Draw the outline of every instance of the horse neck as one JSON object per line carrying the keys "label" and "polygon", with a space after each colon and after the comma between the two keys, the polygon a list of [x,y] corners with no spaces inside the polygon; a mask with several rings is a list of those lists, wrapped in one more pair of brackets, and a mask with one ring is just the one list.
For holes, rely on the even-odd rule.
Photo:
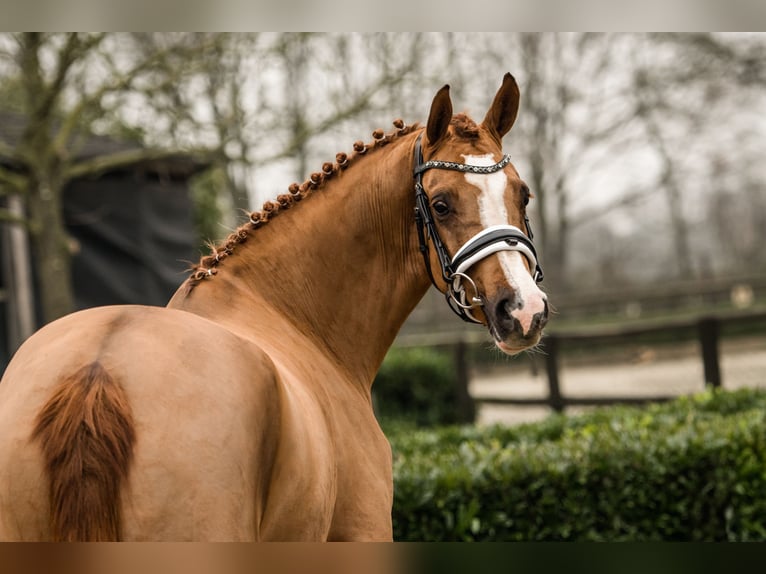
{"label": "horse neck", "polygon": [[268,224],[250,232],[250,237],[218,267],[216,275],[204,280],[186,295],[180,290],[169,304],[204,315],[241,333],[263,338],[264,321],[273,327],[283,320],[287,328],[278,328],[283,337],[290,337],[290,328],[337,362],[338,366],[367,389],[402,324],[428,288],[428,282],[419,253],[413,214],[412,155],[414,136],[407,136],[355,160],[348,168],[313,192],[296,206],[275,216]]}

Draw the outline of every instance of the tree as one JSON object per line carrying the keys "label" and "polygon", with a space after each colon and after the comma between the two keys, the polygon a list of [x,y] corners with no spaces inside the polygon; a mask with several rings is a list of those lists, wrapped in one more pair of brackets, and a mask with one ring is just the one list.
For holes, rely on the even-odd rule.
{"label": "tree", "polygon": [[[233,209],[247,210],[255,192],[255,171],[271,164],[293,160],[298,177],[305,177],[310,143],[373,110],[384,108],[418,65],[420,36],[375,35],[370,39],[352,35],[280,34],[47,34],[30,33],[3,36],[6,87],[16,85],[27,123],[17,147],[0,147],[0,152],[15,169],[1,168],[0,177],[6,192],[24,196],[28,228],[35,248],[44,323],[71,311],[74,303],[70,281],[71,254],[62,217],[61,192],[70,180],[166,153],[165,149],[207,149],[221,177],[210,179],[221,185]],[[82,161],[76,154],[88,134],[95,131],[129,137],[147,148]],[[5,211],[2,219],[15,221],[19,216]]]}
{"label": "tree", "polygon": [[634,111],[624,103],[625,83],[617,67],[617,59],[622,49],[620,37],[609,35],[579,34],[522,34],[515,38],[522,84],[522,112],[514,139],[521,146],[523,174],[535,195],[536,235],[541,247],[548,285],[559,291],[568,290],[571,283],[570,262],[573,246],[572,235],[577,227],[589,224],[603,211],[612,209],[612,202],[624,200],[624,193],[615,193],[606,205],[601,201],[594,207],[594,191],[588,187],[594,167],[602,162],[604,152],[614,156],[634,137],[628,127]]}
{"label": "tree", "polygon": [[[141,83],[154,74],[159,62],[185,51],[185,46],[173,44],[162,50],[136,57],[137,51],[129,51],[126,59],[119,48],[132,45],[129,37],[104,34],[58,34],[24,33],[4,38],[4,58],[12,81],[19,86],[23,111],[27,121],[17,145],[0,144],[0,153],[6,160],[0,171],[0,181],[5,192],[24,197],[26,216],[20,223],[27,225],[35,251],[43,322],[48,322],[71,311],[74,307],[71,280],[71,249],[63,221],[61,200],[64,187],[73,179],[146,159],[160,158],[168,152],[141,149],[83,160],[78,159],[77,153],[94,124],[108,112],[111,97],[139,88]],[[5,218],[18,218],[17,214],[6,214]]]}
{"label": "tree", "polygon": [[390,113],[408,99],[404,95],[416,80],[415,74],[422,64],[421,54],[423,42],[421,34],[377,34],[364,36],[356,34],[320,34],[290,33],[268,38],[270,48],[268,56],[273,64],[274,77],[270,90],[263,89],[262,109],[258,110],[261,141],[252,147],[258,155],[252,160],[257,168],[289,161],[294,178],[299,180],[306,177],[313,162],[319,165],[328,159],[327,150],[335,147],[340,136],[347,134],[348,139],[359,138],[360,129],[369,130],[369,119],[383,112]]}
{"label": "tree", "polygon": [[[733,270],[731,252],[742,251],[731,236],[731,229],[746,233],[747,221],[766,217],[766,213],[757,214],[763,207],[763,188],[753,184],[763,151],[763,134],[750,138],[753,123],[760,115],[757,110],[763,106],[762,88],[766,81],[766,44],[762,36],[709,34],[659,34],[639,37],[632,57],[636,116],[643,126],[647,140],[659,160],[658,186],[664,193],[673,248],[673,267],[678,278],[689,279],[710,273],[714,267],[717,243],[728,241],[733,250],[718,254],[722,268]],[[743,218],[732,215],[743,211],[750,216]],[[754,263],[760,259],[749,253],[749,261]],[[705,204],[708,208],[695,210],[692,206]],[[695,227],[704,227],[704,233],[695,233]],[[718,227],[718,233],[710,234],[711,227]]]}
{"label": "tree", "polygon": [[[532,215],[549,288],[560,291],[572,286],[577,237],[613,224],[616,214],[653,230],[653,236],[669,238],[683,275],[692,269],[699,240],[685,207],[690,184],[701,177],[683,154],[693,145],[695,156],[713,157],[713,147],[723,131],[706,104],[731,110],[735,85],[756,91],[766,80],[762,36],[574,34],[267,34],[32,34],[0,35],[0,89],[5,104],[15,105],[30,121],[17,148],[0,147],[0,155],[10,160],[0,170],[1,189],[23,198],[27,210],[0,213],[0,219],[27,224],[38,252],[45,321],[71,310],[71,291],[68,287],[69,252],[61,218],[60,191],[70,179],[161,152],[144,150],[86,161],[78,159],[76,151],[90,131],[131,137],[149,149],[210,149],[217,168],[208,181],[204,198],[212,206],[223,199],[232,210],[242,210],[280,193],[270,187],[277,171],[302,179],[332,153],[368,130],[401,115],[407,122],[423,120],[423,105],[446,80],[465,110],[485,108],[501,74],[513,70],[522,87],[522,111],[509,139],[514,161],[536,195]],[[756,182],[762,139],[753,136],[751,149],[725,164]],[[627,174],[627,167],[647,161],[649,167]],[[708,103],[696,108],[688,103],[699,99]],[[662,209],[644,209],[654,200]],[[666,264],[657,252],[658,267]]]}
{"label": "tree", "polygon": [[[709,255],[717,250],[709,228],[702,219],[707,210],[698,207],[716,199],[715,181],[725,174],[710,178],[709,159],[726,152],[731,186],[757,193],[752,181],[757,181],[764,140],[752,127],[763,105],[761,85],[766,79],[762,57],[766,52],[763,36],[687,35],[524,34],[502,40],[517,48],[522,92],[522,111],[511,138],[523,146],[520,168],[537,197],[534,215],[549,287],[556,291],[576,287],[572,256],[585,257],[578,251],[584,233],[597,233],[601,221],[629,223],[622,236],[629,232],[635,249],[650,249],[654,256],[631,270],[630,266],[644,254],[626,255],[622,275],[633,280],[691,278],[700,271],[714,268]],[[603,251],[587,250],[587,259],[608,258],[613,269],[616,261],[606,246]],[[726,197],[740,202],[747,196],[741,191]],[[755,208],[764,202],[752,200],[747,203]]]}

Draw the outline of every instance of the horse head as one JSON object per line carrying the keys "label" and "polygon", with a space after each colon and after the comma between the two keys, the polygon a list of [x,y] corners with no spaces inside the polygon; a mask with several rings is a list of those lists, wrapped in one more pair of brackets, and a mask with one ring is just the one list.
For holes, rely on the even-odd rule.
{"label": "horse head", "polygon": [[416,212],[421,246],[431,280],[446,296],[453,309],[466,320],[484,324],[489,330],[498,348],[511,355],[538,344],[548,317],[547,297],[536,285],[542,278],[542,271],[538,263],[526,210],[531,194],[507,156],[502,153],[502,138],[514,124],[519,106],[519,89],[513,77],[507,74],[481,124],[477,124],[464,114],[453,115],[449,86],[444,86],[434,97],[425,131],[418,139],[415,149]]}

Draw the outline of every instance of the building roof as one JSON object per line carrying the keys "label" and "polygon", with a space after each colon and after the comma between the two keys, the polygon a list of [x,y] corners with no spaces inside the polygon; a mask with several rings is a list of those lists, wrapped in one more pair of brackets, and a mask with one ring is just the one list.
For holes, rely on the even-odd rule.
{"label": "building roof", "polygon": [[[210,167],[211,161],[209,153],[187,152],[176,150],[154,150],[146,148],[137,143],[101,135],[91,134],[76,151],[74,158],[76,162],[83,162],[112,156],[124,160],[112,165],[104,161],[104,169],[99,173],[112,172],[121,172],[138,170],[148,173],[161,173],[176,177],[187,178]],[[13,148],[19,144],[27,125],[27,119],[24,115],[7,111],[0,111],[0,143]],[[0,147],[0,164],[15,170],[24,171],[24,165],[17,159],[3,154]]]}

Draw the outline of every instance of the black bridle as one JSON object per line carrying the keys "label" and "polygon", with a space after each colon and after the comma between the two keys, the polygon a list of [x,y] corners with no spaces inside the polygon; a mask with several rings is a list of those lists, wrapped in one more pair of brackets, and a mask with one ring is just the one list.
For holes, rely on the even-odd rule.
{"label": "black bridle", "polygon": [[[422,174],[429,169],[443,169],[467,173],[488,174],[499,171],[510,163],[510,155],[504,155],[500,162],[489,166],[479,166],[436,160],[423,162],[422,150],[421,133],[416,140],[414,156],[415,202],[415,216],[420,248],[430,280],[438,288],[431,266],[428,243],[429,238],[434,245],[441,268],[442,278],[447,286],[445,296],[450,307],[456,314],[467,322],[480,323],[471,313],[471,309],[482,306],[483,302],[473,281],[465,272],[478,261],[498,251],[520,251],[527,259],[536,282],[542,281],[543,275],[532,240],[533,236],[528,217],[524,217],[526,233],[513,225],[497,225],[481,231],[470,239],[450,258],[437,230],[427,195],[422,184]],[[463,282],[470,283],[474,294],[469,300]]]}

